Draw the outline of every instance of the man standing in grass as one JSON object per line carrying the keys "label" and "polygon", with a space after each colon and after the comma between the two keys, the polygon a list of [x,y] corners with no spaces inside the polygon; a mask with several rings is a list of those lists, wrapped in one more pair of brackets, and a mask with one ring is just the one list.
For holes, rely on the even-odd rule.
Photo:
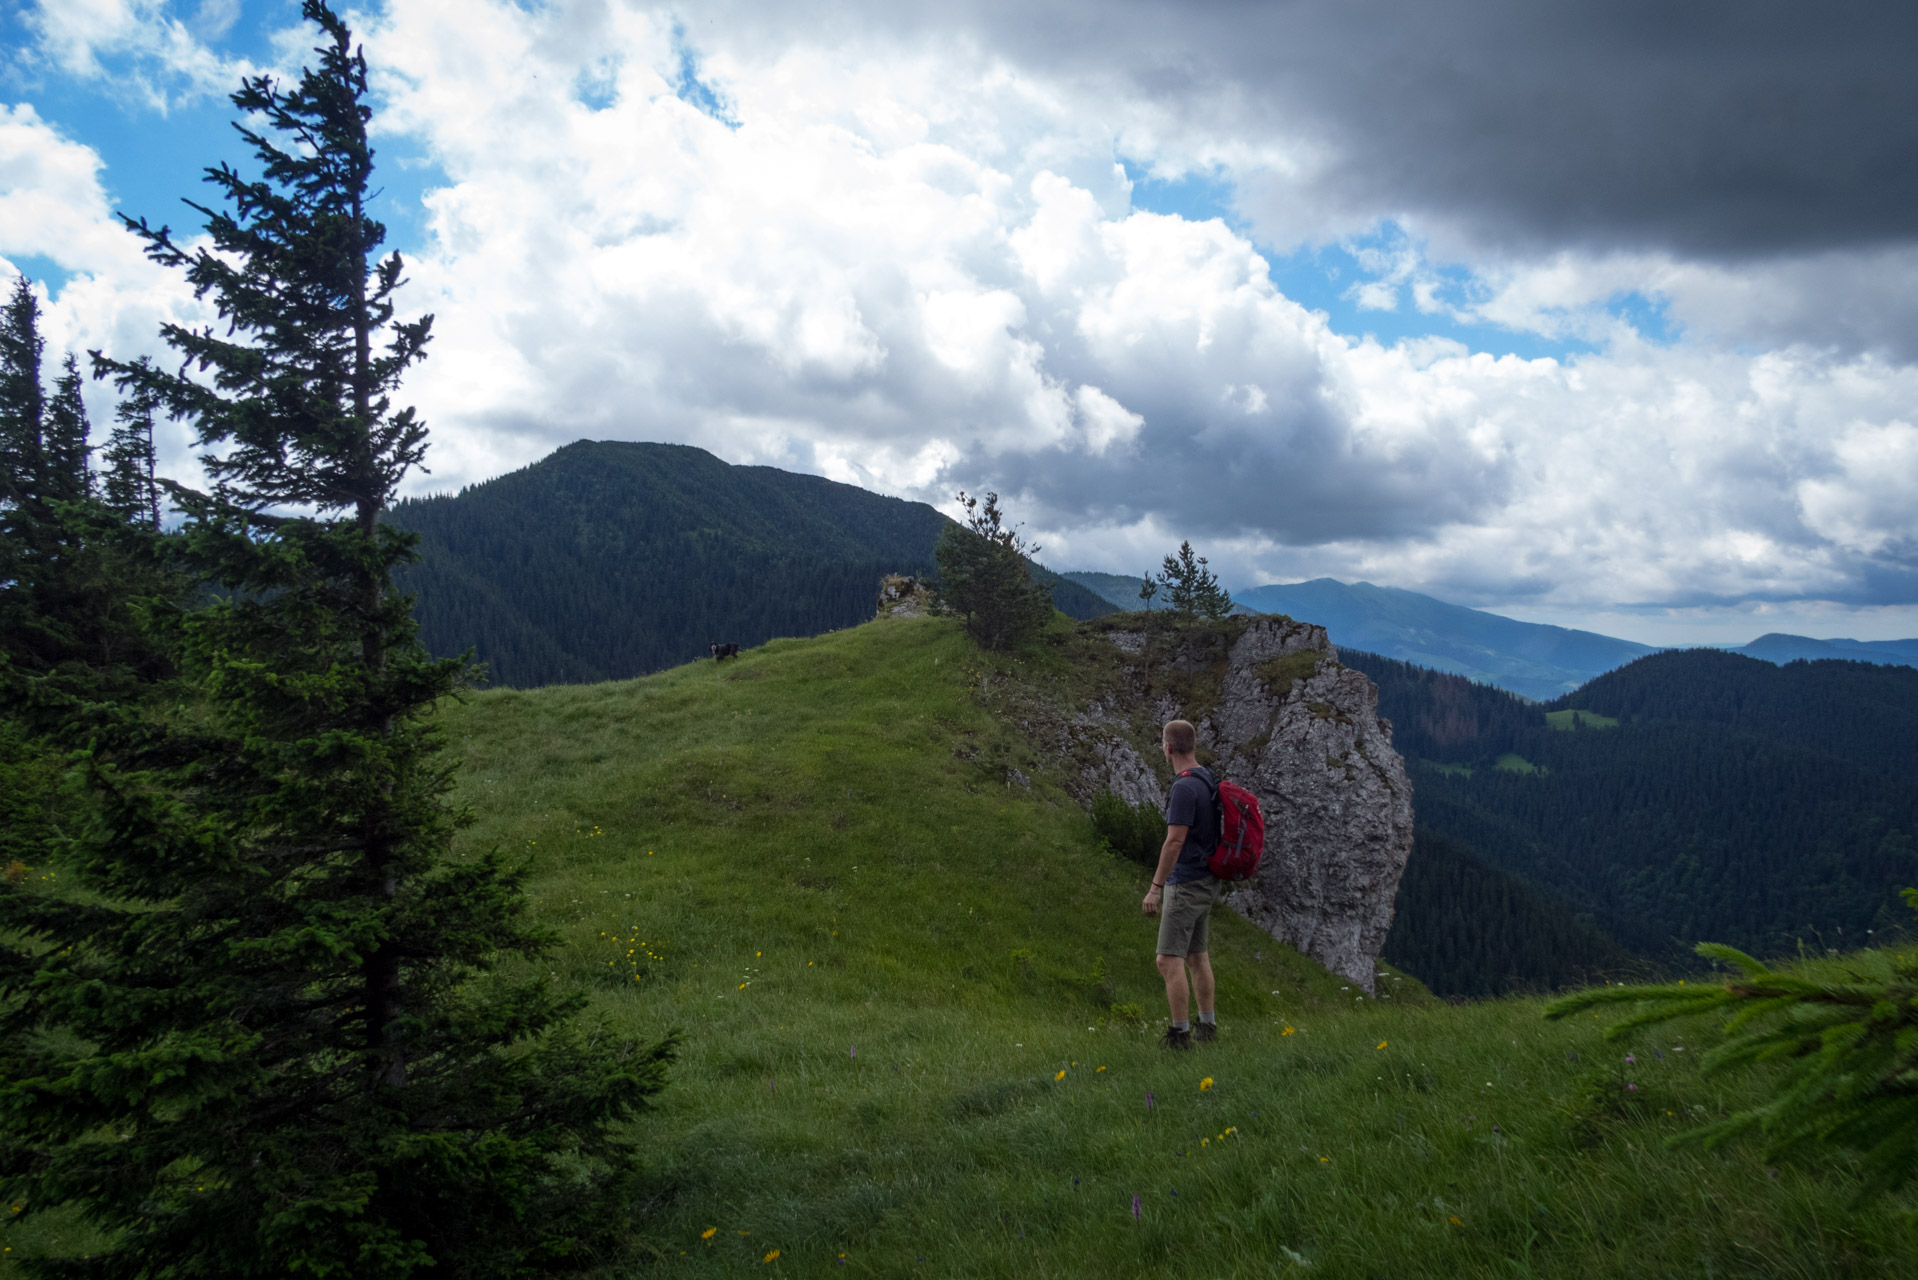
{"label": "man standing in grass", "polygon": [[[1225,884],[1210,874],[1206,862],[1218,844],[1219,824],[1213,775],[1196,761],[1196,730],[1190,722],[1175,719],[1162,728],[1162,749],[1177,774],[1165,810],[1167,832],[1150,888],[1141,905],[1146,916],[1158,915],[1157,966],[1165,982],[1171,1021],[1163,1041],[1167,1048],[1184,1050],[1196,1039],[1205,1043],[1216,1039],[1215,982],[1208,955],[1210,914],[1223,895]],[[1196,999],[1199,1023],[1195,1031],[1188,1019],[1189,1001]]]}

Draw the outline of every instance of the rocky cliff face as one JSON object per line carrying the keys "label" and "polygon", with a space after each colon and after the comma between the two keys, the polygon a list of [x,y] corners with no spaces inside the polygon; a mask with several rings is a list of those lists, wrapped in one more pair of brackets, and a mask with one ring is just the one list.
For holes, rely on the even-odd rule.
{"label": "rocky cliff face", "polygon": [[1171,777],[1157,746],[1157,727],[1168,719],[1187,718],[1197,725],[1201,759],[1258,795],[1267,823],[1267,852],[1257,879],[1235,890],[1227,901],[1247,919],[1371,993],[1375,989],[1376,963],[1391,923],[1396,888],[1412,843],[1412,793],[1401,758],[1391,744],[1391,725],[1377,716],[1377,689],[1363,673],[1341,666],[1323,628],[1278,617],[1261,617],[1229,629],[1199,629],[1147,646],[1144,632],[1107,628],[1100,633],[1119,650],[1117,686],[1084,708],[1065,727],[1062,744],[1083,802],[1108,789],[1131,803],[1161,804]]}

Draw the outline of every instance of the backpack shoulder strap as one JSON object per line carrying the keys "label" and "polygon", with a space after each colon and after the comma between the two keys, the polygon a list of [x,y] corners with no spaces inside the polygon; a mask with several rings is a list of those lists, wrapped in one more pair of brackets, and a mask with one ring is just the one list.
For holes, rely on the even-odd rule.
{"label": "backpack shoulder strap", "polygon": [[1222,837],[1224,812],[1220,790],[1219,779],[1211,775],[1211,770],[1201,773],[1196,768],[1180,771],[1179,778],[1194,777],[1206,786],[1214,820],[1213,831],[1215,839]]}

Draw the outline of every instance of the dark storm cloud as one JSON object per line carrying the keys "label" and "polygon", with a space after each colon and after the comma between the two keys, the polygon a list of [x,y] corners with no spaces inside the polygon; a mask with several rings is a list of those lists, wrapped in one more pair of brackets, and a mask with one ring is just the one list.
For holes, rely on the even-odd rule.
{"label": "dark storm cloud", "polygon": [[[1668,249],[1685,256],[1734,259],[1918,239],[1918,4],[1808,4],[1742,0],[1601,2],[1354,0],[1308,5],[1237,4],[1208,0],[963,0],[953,5],[835,9],[845,26],[954,28],[1033,70],[1121,80],[1131,92],[1240,137],[1304,137],[1329,147],[1329,164],[1307,180],[1314,205],[1353,217],[1406,213],[1451,225],[1486,248]],[[1271,187],[1262,198],[1297,201],[1297,188]],[[1256,217],[1261,196],[1256,185],[1243,193]]]}

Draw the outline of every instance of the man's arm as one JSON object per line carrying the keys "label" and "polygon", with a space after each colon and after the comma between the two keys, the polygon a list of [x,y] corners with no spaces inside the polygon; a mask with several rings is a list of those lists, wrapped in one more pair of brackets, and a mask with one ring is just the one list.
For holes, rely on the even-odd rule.
{"label": "man's arm", "polygon": [[1163,887],[1176,864],[1189,830],[1187,825],[1169,825],[1153,877],[1153,886],[1148,891],[1142,903],[1142,909],[1146,915],[1157,915],[1163,895]]}

